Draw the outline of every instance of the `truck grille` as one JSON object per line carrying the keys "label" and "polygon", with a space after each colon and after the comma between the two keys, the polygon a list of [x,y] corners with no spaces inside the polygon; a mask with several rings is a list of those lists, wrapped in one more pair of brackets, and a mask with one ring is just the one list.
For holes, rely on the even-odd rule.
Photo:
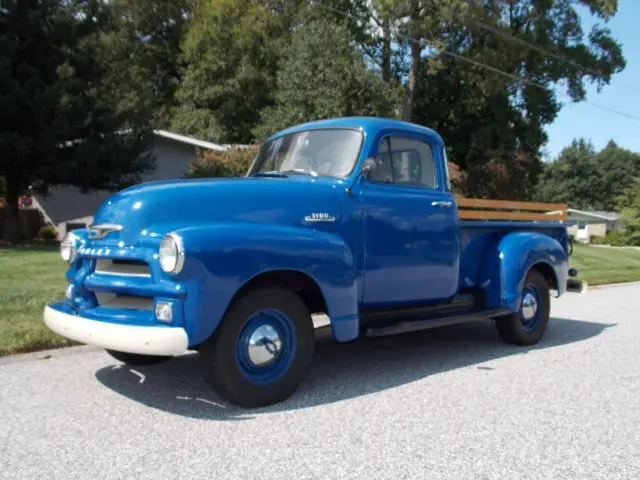
{"label": "truck grille", "polygon": [[100,258],[96,260],[95,273],[101,274],[123,276],[146,277],[150,277],[151,275],[149,267],[146,262],[138,260],[129,260]]}
{"label": "truck grille", "polygon": [[99,306],[107,308],[126,309],[134,310],[153,311],[153,298],[147,297],[109,293],[96,293],[96,296]]}

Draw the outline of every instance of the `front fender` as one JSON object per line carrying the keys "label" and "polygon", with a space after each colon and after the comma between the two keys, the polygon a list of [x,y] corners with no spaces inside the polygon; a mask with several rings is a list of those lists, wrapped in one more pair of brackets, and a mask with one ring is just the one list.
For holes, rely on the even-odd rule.
{"label": "front fender", "polygon": [[233,297],[242,286],[259,274],[277,270],[291,270],[306,274],[316,282],[324,297],[337,340],[347,341],[357,337],[358,329],[357,275],[353,254],[340,237],[329,233],[303,228],[278,225],[247,223],[229,223],[183,228],[175,231],[182,237],[185,253],[185,263],[183,271],[175,278],[179,282],[183,276],[188,296],[185,314],[190,345],[196,345],[205,340],[215,331]]}
{"label": "front fender", "polygon": [[488,247],[483,259],[482,275],[489,308],[506,308],[512,311],[518,311],[520,304],[520,296],[525,278],[529,270],[536,264],[545,264],[553,270],[558,284],[558,292],[561,296],[566,288],[566,283],[568,276],[568,263],[566,251],[558,241],[551,237],[541,233],[530,232],[513,232],[506,235]]}

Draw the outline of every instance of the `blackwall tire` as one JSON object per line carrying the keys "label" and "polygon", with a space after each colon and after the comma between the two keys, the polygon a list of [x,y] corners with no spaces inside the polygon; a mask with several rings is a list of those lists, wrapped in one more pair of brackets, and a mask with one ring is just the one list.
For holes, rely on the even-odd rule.
{"label": "blackwall tire", "polygon": [[499,334],[506,341],[512,344],[525,346],[537,344],[543,336],[547,328],[550,316],[550,299],[549,286],[543,275],[536,270],[531,270],[527,275],[524,282],[522,294],[523,299],[519,311],[495,319],[496,326]]}
{"label": "blackwall tire", "polygon": [[244,408],[258,408],[281,402],[292,395],[307,375],[313,358],[315,343],[314,329],[310,313],[299,296],[289,290],[281,288],[265,288],[251,291],[235,302],[227,312],[215,332],[200,348],[201,367],[205,378],[224,400]]}

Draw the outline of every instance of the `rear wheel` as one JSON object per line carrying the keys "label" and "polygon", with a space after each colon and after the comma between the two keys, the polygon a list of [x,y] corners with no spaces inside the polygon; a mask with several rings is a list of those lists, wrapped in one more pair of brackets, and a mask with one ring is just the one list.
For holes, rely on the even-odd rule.
{"label": "rear wheel", "polygon": [[522,291],[522,299],[519,311],[495,319],[496,327],[501,337],[508,342],[517,345],[529,345],[536,344],[542,337],[548,325],[550,312],[550,300],[549,287],[546,280],[542,274],[536,270],[531,270],[525,280]]}
{"label": "rear wheel", "polygon": [[232,403],[245,408],[257,408],[283,401],[294,393],[307,374],[313,357],[315,337],[311,315],[300,297],[288,290],[280,288],[269,288],[251,291],[232,305],[214,334],[200,347],[200,356],[204,375],[221,397]]}
{"label": "rear wheel", "polygon": [[172,357],[166,356],[160,356],[137,354],[118,351],[107,349],[106,348],[106,352],[114,358],[119,361],[129,365],[149,365],[165,361]]}

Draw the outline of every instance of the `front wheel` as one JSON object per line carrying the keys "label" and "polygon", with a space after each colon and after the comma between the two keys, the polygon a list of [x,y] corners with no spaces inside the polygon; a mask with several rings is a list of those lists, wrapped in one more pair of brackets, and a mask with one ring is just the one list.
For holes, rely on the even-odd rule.
{"label": "front wheel", "polygon": [[550,311],[550,298],[549,287],[545,278],[536,270],[531,270],[526,277],[523,288],[521,305],[519,311],[495,319],[497,329],[501,337],[508,342],[517,345],[532,345],[538,343],[546,330],[549,321]]}
{"label": "front wheel", "polygon": [[292,395],[308,373],[313,356],[315,338],[311,315],[300,297],[288,290],[280,288],[270,288],[250,291],[232,305],[216,331],[200,348],[200,355],[204,376],[223,399],[245,408],[257,408],[280,402]]}

